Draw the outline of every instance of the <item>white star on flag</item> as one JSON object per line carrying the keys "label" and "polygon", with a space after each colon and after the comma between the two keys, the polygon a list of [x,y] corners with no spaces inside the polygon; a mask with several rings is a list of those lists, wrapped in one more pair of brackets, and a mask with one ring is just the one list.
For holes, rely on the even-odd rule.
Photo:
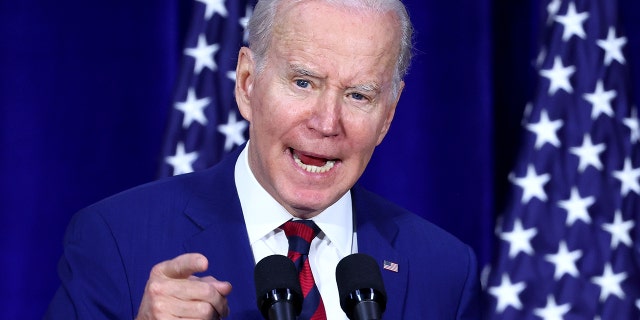
{"label": "white star on flag", "polygon": [[569,40],[573,35],[575,35],[585,40],[586,35],[583,26],[584,21],[589,18],[589,12],[583,12],[579,13],[576,11],[575,2],[570,3],[566,14],[563,16],[560,15],[554,18],[554,20],[562,24],[564,28],[562,39],[565,41]]}
{"label": "white star on flag", "polygon": [[625,60],[624,56],[622,52],[622,48],[627,42],[627,38],[625,37],[616,38],[616,32],[614,27],[609,27],[607,38],[604,40],[599,40],[596,42],[598,46],[602,48],[605,52],[604,65],[610,65],[613,60],[617,61],[621,64],[625,64]]}
{"label": "white star on flag", "polygon": [[521,120],[522,125],[526,127],[529,117],[530,119],[531,112],[533,108],[533,104],[530,102],[528,102],[525,106],[523,113],[522,122]]}
{"label": "white star on flag", "polygon": [[614,221],[611,223],[603,223],[602,228],[611,234],[611,248],[616,249],[620,242],[629,247],[632,247],[633,243],[632,238],[631,240],[630,232],[635,225],[635,222],[632,220],[623,221],[622,214],[621,210],[617,210],[614,217]]}
{"label": "white star on flag", "polygon": [[592,166],[598,170],[602,170],[602,163],[600,159],[600,154],[606,150],[606,147],[604,143],[593,145],[593,143],[590,134],[585,134],[584,136],[582,145],[579,147],[571,147],[570,150],[571,153],[577,155],[579,159],[578,171],[583,173],[588,166]]}
{"label": "white star on flag", "polygon": [[595,197],[592,196],[584,198],[581,197],[577,188],[572,186],[570,198],[567,200],[563,200],[558,202],[559,206],[567,211],[567,216],[566,225],[571,226],[576,222],[574,221],[580,220],[588,224],[592,222],[588,212],[587,208],[595,203]]}
{"label": "white star on flag", "polygon": [[571,309],[571,303],[566,303],[561,305],[557,305],[556,301],[553,295],[549,295],[547,299],[547,305],[543,308],[538,308],[534,309],[534,314],[540,317],[545,320],[564,320],[563,316],[568,313]]}
{"label": "white star on flag", "polygon": [[554,280],[560,280],[564,274],[568,274],[574,277],[578,277],[580,273],[576,265],[577,260],[582,257],[582,250],[569,251],[567,246],[566,241],[561,241],[558,250],[556,254],[549,254],[545,255],[545,259],[555,265]]}
{"label": "white star on flag", "polygon": [[520,299],[519,295],[526,287],[525,282],[520,282],[513,284],[510,279],[508,274],[503,274],[501,284],[496,287],[492,287],[487,290],[492,295],[497,298],[498,302],[497,304],[496,311],[499,313],[503,312],[507,307],[511,306],[514,308],[519,310],[522,309],[522,303]]}
{"label": "white star on flag", "polygon": [[507,241],[510,245],[509,256],[512,258],[516,257],[518,253],[523,252],[530,255],[534,254],[534,250],[531,244],[531,240],[538,232],[536,228],[524,229],[521,220],[517,219],[514,223],[513,231],[507,232],[503,232],[500,236],[501,239]]}
{"label": "white star on flag", "polygon": [[635,141],[640,141],[640,125],[637,114],[637,107],[633,107],[630,117],[628,118],[623,119],[623,121],[624,125],[628,127],[630,131],[630,139],[632,143],[637,142]]}
{"label": "white star on flag", "polygon": [[219,49],[219,44],[213,44],[209,45],[204,34],[200,34],[198,38],[197,46],[192,48],[186,48],[184,51],[185,54],[194,58],[195,59],[194,70],[195,74],[199,74],[205,67],[213,71],[217,70],[217,65],[214,60],[214,56]]}
{"label": "white star on flag", "polygon": [[611,101],[617,96],[617,92],[615,90],[605,91],[604,86],[602,80],[599,80],[596,85],[595,91],[592,93],[586,93],[583,95],[584,99],[591,103],[593,108],[592,107],[591,118],[593,119],[597,119],[599,115],[603,113],[610,117],[614,116],[613,115],[613,110],[611,105]]}
{"label": "white star on flag", "polygon": [[187,96],[185,102],[176,102],[174,107],[184,113],[183,122],[183,128],[188,128],[194,120],[204,126],[207,124],[207,119],[204,113],[204,109],[210,104],[211,99],[207,97],[201,99],[197,99],[194,88],[189,88]]}
{"label": "white star on flag", "polygon": [[246,6],[245,16],[239,19],[239,22],[243,29],[243,40],[244,42],[248,42],[248,37],[249,35],[247,30],[248,24],[252,15],[252,11],[253,11],[251,6]]}
{"label": "white star on flag", "polygon": [[621,299],[624,299],[625,294],[621,287],[621,283],[628,277],[626,272],[615,274],[612,269],[611,263],[606,263],[602,276],[597,276],[592,278],[592,282],[596,284],[601,287],[600,297],[600,301],[604,302],[609,296],[614,295]]}
{"label": "white star on flag", "polygon": [[522,199],[522,203],[528,203],[533,197],[537,198],[542,201],[547,201],[547,195],[544,189],[544,185],[551,179],[550,174],[544,174],[538,175],[533,165],[529,164],[527,168],[527,172],[525,177],[519,178],[512,176],[511,175],[510,179],[515,185],[520,186],[523,190]]}
{"label": "white star on flag", "polygon": [[539,122],[526,125],[526,128],[530,131],[536,134],[536,140],[535,147],[539,150],[545,143],[549,143],[556,147],[560,147],[560,141],[557,135],[557,131],[562,128],[564,122],[560,119],[551,121],[546,110],[542,110],[541,113]]}
{"label": "white star on flag", "polygon": [[193,163],[197,160],[198,156],[198,152],[194,152],[186,153],[184,143],[180,142],[177,146],[175,155],[166,157],[165,161],[174,168],[173,174],[178,175],[193,172]]}
{"label": "white star on flag", "polygon": [[547,5],[546,9],[548,14],[547,24],[548,24],[552,23],[555,16],[556,16],[560,9],[561,3],[562,5],[561,0],[553,0]]}
{"label": "white star on flag", "polygon": [[547,56],[547,53],[545,49],[543,47],[538,54],[535,61],[536,61],[535,64],[538,68],[542,66]]}
{"label": "white star on flag", "polygon": [[232,71],[227,71],[225,74],[227,78],[228,79],[235,82],[236,80],[236,71],[234,70]]}
{"label": "white star on flag", "polygon": [[219,14],[223,17],[227,17],[227,10],[224,4],[224,0],[195,0],[197,1],[205,4],[206,5],[205,14],[205,19],[208,20],[212,17],[214,13],[218,13]]}
{"label": "white star on flag", "polygon": [[237,121],[235,112],[229,112],[227,123],[218,125],[217,128],[220,133],[224,134],[226,136],[224,150],[226,151],[230,150],[234,145],[242,145],[246,141],[243,134],[245,129],[247,128],[248,124],[245,120]]}
{"label": "white star on flag", "polygon": [[574,74],[576,70],[575,66],[568,66],[566,67],[563,65],[561,57],[555,56],[553,65],[551,69],[543,69],[539,71],[540,75],[550,80],[550,85],[548,91],[549,95],[554,95],[558,89],[562,89],[568,93],[573,93],[573,88],[570,82],[569,78]]}
{"label": "white star on flag", "polygon": [[619,171],[613,171],[612,175],[621,182],[621,192],[622,196],[626,196],[631,190],[637,194],[640,194],[640,167],[634,168],[632,166],[631,159],[627,157],[624,162],[624,168]]}

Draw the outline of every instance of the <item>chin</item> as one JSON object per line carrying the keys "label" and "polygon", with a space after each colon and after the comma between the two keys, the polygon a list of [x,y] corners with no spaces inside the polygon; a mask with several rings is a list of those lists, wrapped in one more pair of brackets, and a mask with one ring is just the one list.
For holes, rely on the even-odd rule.
{"label": "chin", "polygon": [[288,201],[288,203],[293,204],[289,206],[291,210],[295,211],[295,215],[299,217],[301,216],[310,217],[317,215],[336,202],[342,195],[336,196],[331,196],[313,191],[307,191],[303,192],[297,192],[292,201]]}

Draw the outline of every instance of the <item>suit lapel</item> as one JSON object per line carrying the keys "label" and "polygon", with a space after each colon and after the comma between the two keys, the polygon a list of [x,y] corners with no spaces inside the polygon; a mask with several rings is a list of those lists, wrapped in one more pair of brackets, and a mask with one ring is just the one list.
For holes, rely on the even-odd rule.
{"label": "suit lapel", "polygon": [[228,298],[229,305],[232,311],[230,318],[245,319],[262,318],[256,306],[255,289],[253,274],[255,264],[233,176],[234,168],[238,153],[234,156],[228,157],[202,179],[202,185],[194,187],[199,193],[194,195],[185,211],[185,215],[195,224],[199,226],[202,230],[184,242],[184,247],[187,252],[198,252],[206,256],[209,261],[209,269],[203,274],[212,276],[217,279],[230,282],[234,288]]}
{"label": "suit lapel", "polygon": [[240,315],[250,311],[255,311],[255,317],[248,317],[258,319],[260,315],[256,307],[255,298],[255,288],[253,276],[254,260],[245,227],[242,221],[217,221],[185,242],[184,246],[187,252],[199,252],[206,256],[209,261],[209,268],[205,274],[213,276],[217,279],[230,282],[234,288],[228,298],[233,317],[246,318]]}
{"label": "suit lapel", "polygon": [[[372,204],[368,195],[357,188],[352,189],[354,204],[354,211],[356,215],[358,246],[358,252],[370,255],[378,262],[387,294],[387,305],[384,314],[389,318],[402,318],[408,278],[408,272],[409,264],[408,259],[397,251],[392,245],[394,239],[398,231],[398,226],[389,218],[384,218],[385,214],[377,206]],[[383,265],[385,261],[398,264],[398,272],[384,269]]]}

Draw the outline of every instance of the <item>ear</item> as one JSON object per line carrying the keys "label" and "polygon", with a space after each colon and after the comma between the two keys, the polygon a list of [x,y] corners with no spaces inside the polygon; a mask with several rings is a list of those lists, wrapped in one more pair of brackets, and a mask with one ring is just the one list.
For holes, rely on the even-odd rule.
{"label": "ear", "polygon": [[244,119],[251,122],[251,95],[255,78],[255,65],[252,51],[246,47],[242,47],[239,52],[236,71],[235,97],[240,112]]}
{"label": "ear", "polygon": [[393,101],[386,112],[385,119],[378,138],[376,145],[379,145],[383,140],[389,130],[392,121],[395,113],[396,108],[402,92],[405,85],[404,81],[401,81],[399,85],[397,95],[395,101]]}

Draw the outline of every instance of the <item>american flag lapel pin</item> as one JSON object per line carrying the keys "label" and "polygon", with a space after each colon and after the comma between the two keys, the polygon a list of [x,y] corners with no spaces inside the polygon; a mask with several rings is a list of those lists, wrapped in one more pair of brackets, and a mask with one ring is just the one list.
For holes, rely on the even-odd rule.
{"label": "american flag lapel pin", "polygon": [[395,272],[398,272],[398,265],[397,263],[386,260],[384,260],[383,265],[383,269]]}

